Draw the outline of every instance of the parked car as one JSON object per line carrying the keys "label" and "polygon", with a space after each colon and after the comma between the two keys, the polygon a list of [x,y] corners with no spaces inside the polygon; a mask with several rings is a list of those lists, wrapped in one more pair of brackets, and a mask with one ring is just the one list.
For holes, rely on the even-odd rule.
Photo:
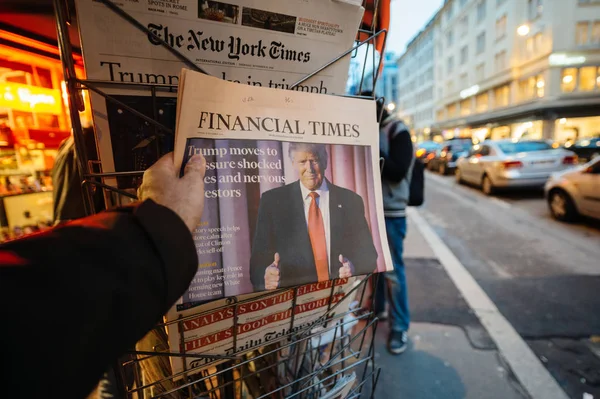
{"label": "parked car", "polygon": [[551,173],[571,168],[579,162],[576,154],[564,149],[554,149],[548,141],[538,140],[528,140],[524,141],[512,140],[499,140],[495,141],[487,140],[480,144],[473,146],[468,156],[459,159],[457,163],[456,178],[458,183],[466,182],[481,186],[482,190],[486,195],[491,195],[497,188],[538,187],[543,187]]}
{"label": "parked car", "polygon": [[437,150],[434,157],[429,161],[428,168],[429,170],[436,171],[443,175],[444,175],[454,172],[458,158],[467,154],[472,146],[472,142],[471,139],[455,139],[444,142],[439,150]]}
{"label": "parked car", "polygon": [[441,148],[440,144],[436,142],[432,141],[424,141],[416,144],[416,148],[415,152],[416,158],[420,159],[425,165],[434,157],[437,150]]}
{"label": "parked car", "polygon": [[581,139],[570,145],[565,145],[565,148],[577,154],[581,162],[588,162],[596,157],[600,156],[600,137],[591,138]]}
{"label": "parked car", "polygon": [[570,170],[552,174],[545,186],[545,195],[548,203],[549,209],[553,217],[561,221],[573,221],[580,215],[600,219],[600,157],[597,157],[586,164]]}

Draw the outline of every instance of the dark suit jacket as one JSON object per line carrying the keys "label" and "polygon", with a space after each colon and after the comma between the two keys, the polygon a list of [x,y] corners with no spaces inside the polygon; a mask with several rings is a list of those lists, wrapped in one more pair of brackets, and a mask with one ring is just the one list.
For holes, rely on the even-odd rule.
{"label": "dark suit jacket", "polygon": [[[264,290],[264,276],[266,267],[272,264],[277,251],[280,256],[280,287],[289,287],[318,281],[316,268],[307,226],[299,180],[288,185],[264,192],[261,198],[256,229],[252,247],[250,266],[251,279],[255,290]],[[355,275],[366,274],[376,270],[377,253],[364,214],[364,205],[361,197],[353,192],[327,182],[329,189],[330,233],[330,278],[338,278],[341,265],[338,258],[341,253],[352,262],[355,268]]]}

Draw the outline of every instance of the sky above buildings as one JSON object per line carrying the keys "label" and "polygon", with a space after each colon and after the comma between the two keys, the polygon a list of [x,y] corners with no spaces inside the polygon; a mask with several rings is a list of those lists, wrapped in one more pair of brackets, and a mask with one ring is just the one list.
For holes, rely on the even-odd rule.
{"label": "sky above buildings", "polygon": [[425,25],[431,19],[434,14],[443,4],[443,0],[391,0],[391,18],[389,35],[386,46],[387,51],[391,51],[399,55],[405,51],[406,45]]}

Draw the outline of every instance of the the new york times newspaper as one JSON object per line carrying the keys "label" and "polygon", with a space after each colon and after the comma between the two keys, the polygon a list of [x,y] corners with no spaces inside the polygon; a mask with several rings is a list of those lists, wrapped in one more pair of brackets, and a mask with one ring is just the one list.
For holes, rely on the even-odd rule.
{"label": "the new york times newspaper", "polygon": [[[364,11],[362,7],[332,0],[229,0],[225,1],[199,0],[114,0],[116,5],[194,63],[215,77],[248,85],[284,89],[325,64],[352,47]],[[101,90],[174,131],[176,115],[176,93],[168,85],[179,85],[179,71],[186,65],[151,35],[145,34],[97,0],[76,0],[78,22],[87,78],[99,82],[110,82],[114,85],[100,85]],[[158,156],[173,150],[173,136],[154,128],[151,124],[98,94],[89,90],[103,172],[143,170],[153,164]],[[327,94],[344,93],[349,63],[349,55],[300,85],[294,90]],[[120,177],[115,181],[107,181],[122,188],[135,188],[142,177]],[[156,97],[152,98],[149,86],[154,88]]]}

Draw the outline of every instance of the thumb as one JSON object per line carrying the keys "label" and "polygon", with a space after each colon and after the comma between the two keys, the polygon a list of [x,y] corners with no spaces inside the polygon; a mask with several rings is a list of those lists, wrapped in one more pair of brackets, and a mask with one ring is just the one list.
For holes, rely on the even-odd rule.
{"label": "thumb", "polygon": [[343,264],[348,262],[348,261],[341,253],[339,256],[339,262]]}
{"label": "thumb", "polygon": [[203,155],[197,154],[190,158],[184,169],[184,178],[189,179],[203,179],[205,174],[206,166],[206,161]]}
{"label": "thumb", "polygon": [[278,252],[277,251],[274,255],[274,263],[273,261],[274,266],[278,268],[279,266],[280,256]]}

